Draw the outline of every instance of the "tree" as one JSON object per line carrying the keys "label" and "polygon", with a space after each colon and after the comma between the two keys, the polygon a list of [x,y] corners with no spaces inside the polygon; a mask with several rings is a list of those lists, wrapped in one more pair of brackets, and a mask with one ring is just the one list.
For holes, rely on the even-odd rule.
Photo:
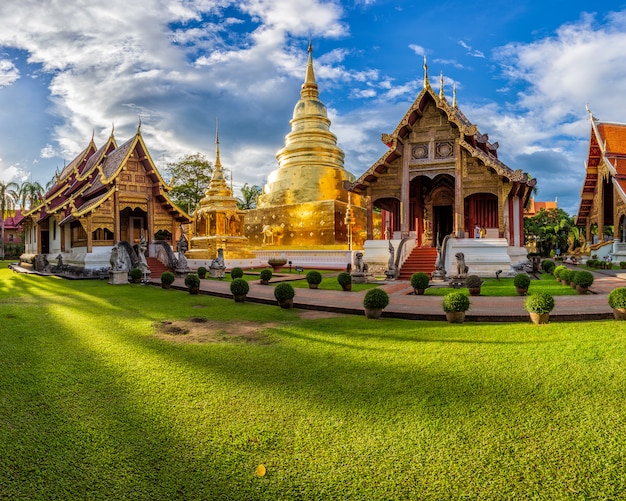
{"label": "tree", "polygon": [[566,250],[568,247],[568,241],[571,231],[575,226],[574,218],[569,216],[563,209],[541,209],[540,212],[531,218],[525,218],[524,223],[524,230],[526,238],[532,238],[536,239],[538,243],[537,248],[538,252],[543,255],[549,255],[551,249],[559,249]]}
{"label": "tree", "polygon": [[19,187],[17,193],[18,197],[17,201],[21,210],[32,209],[39,201],[44,192],[44,189],[39,182],[24,181]]}
{"label": "tree", "polygon": [[4,261],[5,255],[5,219],[15,213],[15,207],[18,200],[18,195],[19,185],[13,182],[3,183],[5,182],[0,181],[0,206],[1,224],[0,238],[1,242],[0,251],[0,259]]}
{"label": "tree", "polygon": [[169,193],[170,197],[178,207],[188,212],[193,211],[203,197],[205,192],[209,185],[213,170],[211,164],[202,153],[197,153],[192,155],[187,155],[181,158],[178,162],[168,164],[166,170],[172,177],[171,184],[173,184],[173,188]]}
{"label": "tree", "polygon": [[238,208],[243,210],[254,209],[256,208],[257,199],[262,192],[261,188],[259,186],[255,185],[250,186],[247,182],[241,189],[242,197],[237,197],[237,204]]}

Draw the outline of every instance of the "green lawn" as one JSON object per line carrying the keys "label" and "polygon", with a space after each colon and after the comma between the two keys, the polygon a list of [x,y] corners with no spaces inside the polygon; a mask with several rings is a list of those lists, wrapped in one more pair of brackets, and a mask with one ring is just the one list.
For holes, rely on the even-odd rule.
{"label": "green lawn", "polygon": [[[626,497],[626,372],[624,368],[626,330],[613,321],[547,324],[453,324],[392,319],[368,320],[363,316],[311,317],[311,312],[229,300],[140,285],[112,286],[103,281],[73,281],[21,275],[0,268],[0,499],[151,499],[253,500],[330,499],[622,499]],[[179,321],[192,319],[190,334],[157,334],[162,328],[174,333]],[[262,463],[268,470],[261,478],[254,471]]]}
{"label": "green lawn", "polygon": [[[540,280],[531,280],[528,292],[530,294],[537,292],[546,292],[554,296],[567,295],[578,295],[577,291],[569,286],[556,281],[553,275],[547,274],[541,274]],[[516,288],[513,283],[513,278],[501,278],[497,280],[494,278],[484,278],[484,283],[481,288],[481,296],[517,296]],[[425,290],[425,295],[443,296],[451,292],[456,289],[448,287],[431,287]],[[464,287],[462,290],[468,291]]]}

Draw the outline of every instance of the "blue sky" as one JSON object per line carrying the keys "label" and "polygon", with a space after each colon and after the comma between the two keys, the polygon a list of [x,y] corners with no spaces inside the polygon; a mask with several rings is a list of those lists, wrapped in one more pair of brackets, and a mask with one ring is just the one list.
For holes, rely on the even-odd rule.
{"label": "blue sky", "polygon": [[431,82],[437,90],[442,71],[448,97],[456,84],[458,105],[479,130],[500,144],[499,157],[513,169],[522,169],[538,179],[538,200],[558,200],[559,206],[573,215],[577,210],[590,127],[586,104],[599,120],[626,123],[626,2],[492,0],[427,2],[286,0],[109,0],[106,4],[73,0],[3,0],[0,4],[0,180],[34,179],[44,184],[87,145],[93,132],[98,146],[107,139],[114,124],[118,145],[133,135],[141,116],[143,135],[159,170],[186,154],[201,152],[214,161],[215,119],[219,118],[221,163],[233,173],[235,190],[245,182],[262,185],[277,166],[275,154],[281,148],[304,76],[308,41],[313,39],[316,76],[335,133],[346,154],[345,167],[358,177],[386,150],[379,137],[395,127],[422,88],[424,54],[427,58]]}

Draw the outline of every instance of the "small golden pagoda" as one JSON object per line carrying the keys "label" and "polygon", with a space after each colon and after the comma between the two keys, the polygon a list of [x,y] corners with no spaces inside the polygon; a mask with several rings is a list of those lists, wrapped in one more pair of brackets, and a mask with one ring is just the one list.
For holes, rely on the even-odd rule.
{"label": "small golden pagoda", "polygon": [[325,106],[319,98],[319,93],[314,74],[311,43],[309,44],[306,74],[300,93],[301,97],[295,106],[290,131],[285,138],[285,145],[277,154],[279,167],[269,175],[267,183],[257,201],[257,208],[248,212],[246,227],[246,233],[253,247],[296,248],[346,248],[352,244],[356,247],[362,247],[366,229],[366,213],[361,196],[353,194],[350,201],[345,185],[354,182],[354,176],[343,168],[344,153],[337,145],[337,138],[329,129],[330,123]]}
{"label": "small golden pagoda", "polygon": [[223,249],[224,259],[246,259],[253,258],[254,254],[249,250],[248,238],[244,236],[244,225],[245,211],[238,209],[236,199],[226,181],[220,159],[218,130],[216,126],[216,159],[211,180],[204,196],[200,201],[200,205],[193,214],[192,232],[189,249],[186,253],[187,259],[213,259],[217,257],[219,248]]}

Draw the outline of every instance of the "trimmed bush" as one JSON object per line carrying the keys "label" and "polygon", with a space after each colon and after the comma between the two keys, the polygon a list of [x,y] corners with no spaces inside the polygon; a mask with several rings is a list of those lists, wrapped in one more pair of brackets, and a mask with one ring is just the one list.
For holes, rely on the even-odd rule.
{"label": "trimmed bush", "polygon": [[207,272],[207,268],[203,266],[199,266],[197,270],[197,273],[200,278],[204,278],[205,277]]}
{"label": "trimmed bush", "polygon": [[547,259],[547,260],[542,261],[541,266],[542,270],[546,273],[551,274],[555,268],[556,266],[555,262],[551,260]]}
{"label": "trimmed bush", "polygon": [[272,270],[268,268],[269,269],[265,269],[261,270],[260,274],[259,274],[261,282],[262,281],[267,281],[271,280],[273,274]]}
{"label": "trimmed bush", "polygon": [[465,280],[465,287],[470,288],[480,288],[482,284],[482,281],[478,275],[468,275]]}
{"label": "trimmed bush", "polygon": [[309,271],[306,275],[306,280],[308,284],[318,285],[320,284],[322,280],[322,276],[320,272],[313,270],[314,271]]}
{"label": "trimmed bush", "polygon": [[578,286],[586,288],[590,287],[594,281],[594,277],[592,273],[588,271],[584,270],[575,271],[573,278],[573,282]]}
{"label": "trimmed bush", "polygon": [[567,268],[561,272],[560,275],[561,280],[567,282],[571,282],[575,271]]}
{"label": "trimmed bush", "polygon": [[415,289],[427,289],[430,283],[430,279],[428,275],[422,272],[419,272],[412,275],[410,279],[411,286]]}
{"label": "trimmed bush", "polygon": [[460,291],[454,291],[444,296],[442,303],[443,311],[447,313],[450,312],[464,312],[468,310],[470,306],[470,301],[469,297],[464,293]]}
{"label": "trimmed bush", "polygon": [[241,278],[235,278],[230,284],[230,290],[233,296],[246,296],[249,291],[249,284],[245,279]]}
{"label": "trimmed bush", "polygon": [[529,287],[531,280],[529,276],[527,274],[523,273],[519,273],[515,275],[514,280],[514,286],[517,288],[523,289],[527,289]]}
{"label": "trimmed bush", "polygon": [[342,272],[338,274],[337,279],[338,283],[343,287],[344,286],[350,285],[352,282],[352,278],[349,272]]}
{"label": "trimmed bush", "polygon": [[553,310],[555,305],[553,297],[549,294],[545,292],[538,292],[528,296],[525,302],[525,308],[528,312],[540,314],[544,314],[549,313]]}
{"label": "trimmed bush", "polygon": [[553,271],[553,274],[557,279],[561,279],[561,273],[568,268],[562,265],[559,265],[555,267]]}
{"label": "trimmed bush", "polygon": [[623,287],[614,289],[609,293],[608,298],[608,303],[611,308],[622,309],[626,308],[626,287]]}
{"label": "trimmed bush", "polygon": [[620,269],[626,269],[626,261],[620,261],[619,264]]}
{"label": "trimmed bush", "polygon": [[233,267],[230,273],[233,280],[237,278],[242,278],[244,274],[243,269],[239,267]]}
{"label": "trimmed bush", "polygon": [[188,273],[185,278],[184,282],[186,286],[190,289],[195,289],[199,288],[200,284],[200,279],[197,273]]}
{"label": "trimmed bush", "polygon": [[143,271],[139,268],[132,268],[129,272],[130,277],[134,280],[138,280],[142,278],[143,274]]}
{"label": "trimmed bush", "polygon": [[292,285],[286,282],[282,282],[277,285],[274,290],[274,296],[279,302],[291,299],[295,296],[295,291]]}
{"label": "trimmed bush", "polygon": [[375,288],[367,291],[364,297],[363,302],[363,306],[366,308],[380,309],[384,309],[389,303],[389,297],[387,293],[383,290],[379,288]]}
{"label": "trimmed bush", "polygon": [[172,272],[166,271],[165,271],[161,274],[160,279],[162,284],[166,285],[170,285],[174,282],[175,278],[175,276]]}

